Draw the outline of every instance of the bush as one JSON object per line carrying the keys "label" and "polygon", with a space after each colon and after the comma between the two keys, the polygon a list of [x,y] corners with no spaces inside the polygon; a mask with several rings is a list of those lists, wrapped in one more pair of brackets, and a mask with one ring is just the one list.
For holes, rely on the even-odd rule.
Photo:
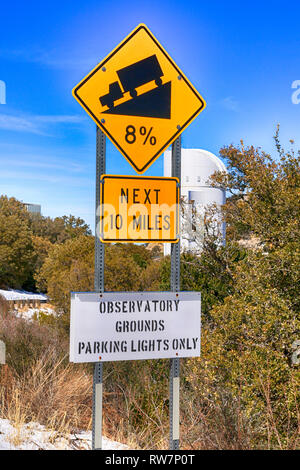
{"label": "bush", "polygon": [[65,356],[68,349],[67,341],[58,336],[57,332],[51,328],[45,325],[41,326],[35,322],[29,322],[25,319],[17,318],[11,314],[4,318],[0,319],[0,339],[4,341],[6,345],[6,356],[9,367],[13,369],[17,375],[21,376],[42,356],[48,351],[55,349],[58,357]]}
{"label": "bush", "polygon": [[246,255],[231,266],[231,287],[225,297],[218,302],[214,302],[209,312],[210,320],[208,324],[204,319],[202,333],[202,358],[189,360],[190,370],[185,377],[197,392],[201,401],[214,400],[215,404],[221,406],[220,389],[226,395],[238,400],[242,414],[249,422],[252,429],[250,444],[251,448],[294,449],[299,445],[299,402],[300,374],[299,369],[291,364],[292,344],[300,335],[300,299],[299,292],[300,276],[299,224],[295,221],[299,218],[300,151],[296,157],[295,152],[284,153],[276,135],[276,142],[280,158],[276,160],[256,149],[231,146],[222,150],[222,154],[228,161],[229,175],[216,175],[216,181],[231,190],[233,195],[226,203],[224,210],[230,232],[225,250],[229,251],[233,245],[232,239],[239,241],[239,237],[245,237],[242,242],[253,236],[257,239],[255,249],[247,248]]}
{"label": "bush", "polygon": [[50,429],[63,432],[81,429],[89,429],[91,425],[92,393],[92,376],[87,367],[68,364],[68,343],[58,336],[56,330],[48,326],[42,326],[35,322],[30,322],[11,316],[1,320],[0,327],[0,337],[6,343],[7,353],[7,362],[0,374],[0,417],[10,419],[16,424],[20,424],[35,421],[45,425]]}
{"label": "bush", "polygon": [[6,316],[8,312],[8,303],[5,298],[1,294],[0,297],[0,318]]}

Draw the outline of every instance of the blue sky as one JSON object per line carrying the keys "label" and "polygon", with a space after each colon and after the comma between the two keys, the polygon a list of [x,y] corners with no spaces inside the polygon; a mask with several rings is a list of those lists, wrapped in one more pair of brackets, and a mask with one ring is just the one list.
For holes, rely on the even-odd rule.
{"label": "blue sky", "polygon": [[[0,104],[0,192],[27,202],[41,203],[43,215],[54,217],[71,213],[84,219],[94,228],[95,150],[95,124],[71,95],[72,88],[126,36],[140,23],[146,24],[206,100],[208,106],[183,134],[183,147],[188,148],[204,148],[217,154],[222,146],[240,141],[260,147],[269,152],[274,152],[273,136],[278,122],[281,126],[281,138],[284,146],[292,137],[300,149],[300,105],[292,104],[292,83],[300,78],[300,5],[298,1],[209,1],[132,1],[56,0],[40,2],[31,0],[0,3],[0,79],[6,83],[6,104]],[[133,174],[132,168],[112,144],[108,142],[107,173]],[[163,167],[161,156],[145,174],[161,176]]]}

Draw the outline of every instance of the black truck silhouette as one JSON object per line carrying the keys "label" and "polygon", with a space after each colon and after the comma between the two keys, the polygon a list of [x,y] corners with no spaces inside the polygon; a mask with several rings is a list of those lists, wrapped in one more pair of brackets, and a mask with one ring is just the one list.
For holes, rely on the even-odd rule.
{"label": "black truck silhouette", "polygon": [[115,101],[123,97],[126,92],[129,92],[131,97],[136,98],[137,94],[136,88],[149,82],[154,80],[157,86],[161,86],[162,82],[161,78],[163,74],[161,67],[155,54],[149,57],[121,69],[116,72],[123,88],[123,92],[118,81],[114,82],[109,85],[109,93],[104,95],[99,98],[102,106],[108,106],[108,108],[113,108]]}

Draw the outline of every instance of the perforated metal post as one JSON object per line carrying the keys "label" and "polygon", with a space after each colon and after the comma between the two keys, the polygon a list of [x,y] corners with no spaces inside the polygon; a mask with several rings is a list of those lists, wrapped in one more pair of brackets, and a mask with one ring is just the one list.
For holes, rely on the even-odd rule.
{"label": "perforated metal post", "polygon": [[[95,271],[94,284],[95,292],[104,292],[104,244],[99,240],[100,228],[100,196],[101,184],[100,179],[102,174],[105,174],[106,162],[106,139],[105,135],[97,125],[96,130],[96,186],[95,231]],[[103,363],[96,363],[94,368],[93,387],[93,418],[92,441],[92,449],[98,450],[102,450],[102,407],[103,385]]]}
{"label": "perforated metal post", "polygon": [[[175,450],[179,449],[179,423],[180,417],[179,402],[180,380],[180,361],[178,357],[170,360],[170,411],[169,409],[170,417],[170,449]],[[172,292],[180,292],[180,242],[171,245],[171,273],[170,286]],[[172,177],[177,177],[179,180],[179,199],[180,197],[181,175],[181,136],[179,136],[173,144],[172,147]]]}

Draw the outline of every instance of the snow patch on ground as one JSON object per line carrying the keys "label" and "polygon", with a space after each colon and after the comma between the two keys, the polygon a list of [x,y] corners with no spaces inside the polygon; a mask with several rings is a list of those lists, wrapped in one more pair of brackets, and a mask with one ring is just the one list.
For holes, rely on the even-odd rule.
{"label": "snow patch on ground", "polygon": [[16,310],[14,310],[15,315],[19,318],[22,318],[28,320],[32,320],[33,316],[36,314],[37,318],[40,312],[41,312],[47,315],[56,315],[56,313],[54,309],[50,307],[34,307],[36,308],[28,307],[24,307],[24,308]]}
{"label": "snow patch on ground", "polygon": [[2,295],[5,299],[9,301],[20,300],[28,301],[32,300],[47,301],[48,299],[47,295],[42,294],[38,294],[25,291],[11,289],[9,290],[4,290],[0,289],[0,295]]}
{"label": "snow patch on ground", "polygon": [[[79,432],[75,434],[63,435],[61,433],[54,431],[50,431],[38,423],[30,423],[17,427],[13,426],[9,420],[5,419],[0,419],[0,450],[87,450],[91,449],[92,432]],[[103,450],[128,450],[129,447],[118,442],[103,438]]]}

